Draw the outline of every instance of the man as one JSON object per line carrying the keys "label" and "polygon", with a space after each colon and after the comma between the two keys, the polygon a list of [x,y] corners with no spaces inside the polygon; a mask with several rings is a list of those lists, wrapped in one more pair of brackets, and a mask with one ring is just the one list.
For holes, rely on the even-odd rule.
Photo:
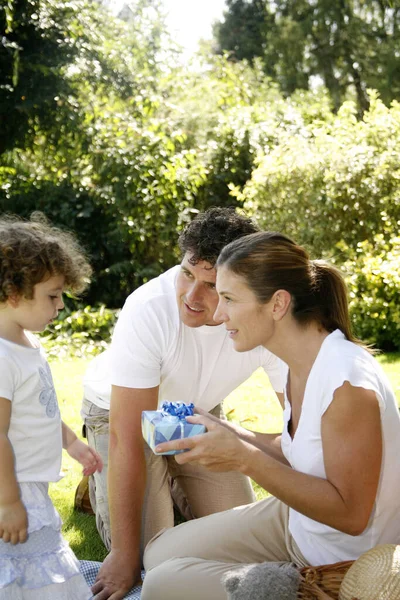
{"label": "man", "polygon": [[[142,286],[129,296],[118,319],[110,349],[95,359],[85,378],[85,398],[82,411],[88,434],[88,441],[102,456],[105,465],[102,476],[95,479],[95,496],[91,493],[99,532],[110,553],[103,564],[93,590],[100,600],[108,598],[119,600],[140,578],[142,552],[147,542],[162,529],[174,525],[174,503],[186,518],[198,517],[255,501],[249,480],[238,473],[212,473],[198,465],[180,467],[172,456],[155,456],[143,440],[141,432],[141,414],[143,410],[155,410],[164,400],[190,402],[220,418],[224,418],[220,402],[260,366],[265,369],[275,390],[281,392],[281,364],[276,357],[261,347],[247,353],[236,353],[223,325],[214,321],[213,316],[219,301],[215,287],[216,273],[214,266],[221,249],[232,240],[258,230],[251,220],[236,213],[233,209],[213,208],[197,216],[178,238],[183,257],[182,263]],[[108,494],[107,498],[107,451],[109,451]],[[111,409],[108,415],[111,388]]]}

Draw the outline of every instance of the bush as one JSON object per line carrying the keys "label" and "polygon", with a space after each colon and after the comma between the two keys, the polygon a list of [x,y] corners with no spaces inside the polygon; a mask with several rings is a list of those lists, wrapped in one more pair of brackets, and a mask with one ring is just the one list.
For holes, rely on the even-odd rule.
{"label": "bush", "polygon": [[375,235],[373,242],[367,241],[358,243],[355,251],[341,243],[341,248],[348,256],[342,267],[347,276],[350,298],[350,312],[355,334],[364,341],[373,344],[378,348],[385,351],[400,350],[400,237],[394,237],[389,242],[385,241],[383,235]]}
{"label": "bush", "polygon": [[106,349],[110,341],[112,332],[120,311],[108,309],[103,306],[99,308],[86,307],[68,314],[65,310],[61,313],[59,318],[56,320],[41,334],[42,342],[50,358],[58,358],[72,355],[82,357],[96,355]]}
{"label": "bush", "polygon": [[397,234],[400,218],[399,170],[400,160],[400,104],[395,102],[388,108],[372,93],[370,112],[365,113],[362,121],[357,121],[355,105],[349,102],[342,106],[337,116],[331,121],[315,121],[294,132],[282,132],[280,143],[274,149],[267,148],[239,198],[244,201],[244,208],[258,218],[262,227],[283,232],[311,249],[314,255],[330,254],[339,241],[343,240],[349,247],[356,248],[357,243],[367,239],[371,240],[377,232],[383,232],[387,240]]}

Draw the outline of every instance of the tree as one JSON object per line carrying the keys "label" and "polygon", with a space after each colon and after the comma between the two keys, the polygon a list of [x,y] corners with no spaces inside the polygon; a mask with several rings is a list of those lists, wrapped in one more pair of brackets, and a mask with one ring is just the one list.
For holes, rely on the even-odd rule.
{"label": "tree", "polygon": [[244,0],[226,0],[227,9],[224,14],[225,18],[222,22],[217,22],[213,27],[214,36],[217,38],[220,50],[227,51],[234,60],[241,60],[245,59],[252,62],[255,57],[260,57],[264,56],[264,48],[266,44],[266,38],[268,34],[268,25],[272,25],[273,17],[264,0],[254,0],[251,2]]}
{"label": "tree", "polygon": [[55,122],[71,123],[74,128],[78,125],[79,115],[69,99],[72,92],[71,84],[65,76],[65,68],[75,60],[81,46],[85,41],[85,36],[78,42],[76,36],[71,35],[70,20],[81,7],[80,0],[74,0],[75,4],[66,3],[61,0],[14,0],[10,2],[4,2],[0,12],[0,34],[2,39],[0,49],[0,154],[17,146],[22,148],[34,138],[36,129],[56,132]]}
{"label": "tree", "polygon": [[[42,210],[56,225],[74,230],[88,251],[95,273],[87,298],[92,303],[101,301],[111,306],[120,306],[131,290],[175,263],[177,256],[177,231],[193,205],[194,191],[202,177],[201,167],[196,160],[196,153],[185,146],[185,138],[162,108],[173,83],[167,76],[172,61],[167,47],[163,46],[162,23],[158,21],[158,13],[140,12],[138,4],[134,21],[125,22],[104,13],[97,3],[86,4],[78,0],[69,0],[65,14],[61,0],[26,0],[13,8],[13,33],[20,43],[17,81],[9,83],[3,106],[2,132],[4,147],[0,165],[0,210],[27,216],[35,209]],[[63,48],[63,34],[71,51],[61,60],[41,55],[45,48],[43,40],[49,39]],[[21,110],[18,95],[25,89],[30,89],[31,99],[20,129],[15,133],[12,128]],[[144,0],[140,3],[147,9],[155,0]],[[40,13],[30,13],[30,1]],[[40,85],[42,74],[45,79],[44,92]],[[25,36],[25,20],[31,25]],[[9,111],[9,124],[4,116]],[[161,64],[160,55],[168,66]],[[19,5],[22,14],[15,12]]]}
{"label": "tree", "polygon": [[[120,98],[128,99],[139,89],[151,87],[158,76],[157,55],[160,51],[161,27],[157,10],[158,0],[141,0],[135,5],[135,20],[127,24],[114,19],[95,2],[88,0],[11,0],[3,3],[0,11],[0,154],[14,148],[30,148],[42,134],[48,142],[58,146],[64,136],[76,136],[79,131],[87,130],[84,125],[86,107],[83,101],[82,86],[92,95],[91,89],[105,95],[114,94]],[[150,20],[145,9],[154,4],[155,16]],[[141,81],[135,76],[140,71]]]}
{"label": "tree", "polygon": [[[391,3],[381,0],[230,0],[224,21],[214,28],[220,52],[228,50],[234,60],[246,59],[251,61],[256,57],[262,57],[265,72],[278,82],[285,94],[290,94],[296,89],[308,89],[313,79],[321,80],[330,92],[334,106],[337,111],[350,92],[356,100],[360,116],[368,107],[367,88],[377,89],[386,105],[400,96],[400,6],[396,2]],[[247,28],[243,25],[243,14],[251,15],[250,21],[251,26]],[[258,35],[253,35],[253,27],[257,27]]]}

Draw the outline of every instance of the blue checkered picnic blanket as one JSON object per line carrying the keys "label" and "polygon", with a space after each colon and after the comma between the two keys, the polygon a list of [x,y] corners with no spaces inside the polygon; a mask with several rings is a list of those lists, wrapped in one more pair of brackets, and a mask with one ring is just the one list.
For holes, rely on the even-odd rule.
{"label": "blue checkered picnic blanket", "polygon": [[[98,571],[102,564],[101,562],[81,560],[80,563],[80,568],[81,572],[85,579],[87,583],[90,587],[94,584]],[[141,590],[141,586],[137,584],[123,599],[136,600],[140,600]],[[142,581],[144,577],[144,571],[142,571]]]}

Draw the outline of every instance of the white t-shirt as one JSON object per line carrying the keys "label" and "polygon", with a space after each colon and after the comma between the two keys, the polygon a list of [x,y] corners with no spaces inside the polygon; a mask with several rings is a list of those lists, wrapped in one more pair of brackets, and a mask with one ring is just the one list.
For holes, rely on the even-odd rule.
{"label": "white t-shirt", "polygon": [[298,427],[292,440],[287,430],[291,415],[291,407],[285,395],[284,425],[282,439],[282,448],[284,455],[295,470],[326,479],[321,436],[321,419],[333,399],[334,392],[346,381],[355,386],[375,391],[380,408],[383,438],[383,455],[380,479],[376,500],[368,526],[361,535],[351,536],[313,520],[292,509],[289,513],[289,528],[303,555],[311,565],[318,565],[356,559],[364,552],[379,544],[389,543],[400,544],[400,417],[393,391],[382,369],[375,359],[363,348],[347,340],[341,331],[337,330],[325,338],[308,378]]}
{"label": "white t-shirt", "polygon": [[132,388],[147,388],[159,386],[159,405],[165,400],[191,402],[208,411],[216,406],[259,367],[263,367],[276,391],[282,392],[283,363],[266,349],[259,347],[249,352],[241,353],[235,351],[224,325],[193,328],[184,325],[179,318],[175,287],[175,280],[180,268],[176,266],[137,289],[129,296],[120,314],[113,336],[111,347],[92,362],[84,378],[84,393],[86,398],[99,407],[109,409],[110,404],[111,384]]}
{"label": "white t-shirt", "polygon": [[27,337],[38,347],[30,348],[0,338],[0,396],[11,401],[11,416],[8,436],[15,455],[15,470],[17,482],[43,482],[58,481],[61,477],[60,473],[62,453],[62,434],[61,419],[50,369],[43,350],[35,336],[26,332]]}

